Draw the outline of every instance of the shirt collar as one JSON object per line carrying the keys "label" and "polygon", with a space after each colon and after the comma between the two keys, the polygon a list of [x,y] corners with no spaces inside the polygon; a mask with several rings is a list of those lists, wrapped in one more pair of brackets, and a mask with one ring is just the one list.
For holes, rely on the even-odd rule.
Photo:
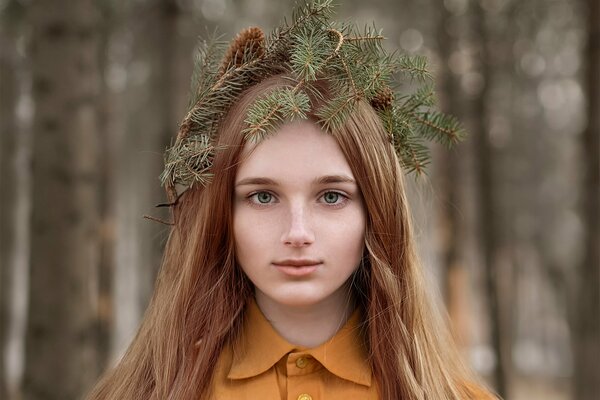
{"label": "shirt collar", "polygon": [[343,327],[328,341],[312,349],[307,349],[290,344],[277,333],[258,307],[254,299],[249,302],[246,311],[242,333],[233,347],[234,354],[231,367],[228,375],[228,379],[244,379],[259,375],[272,367],[284,356],[293,351],[303,352],[309,354],[322,364],[328,371],[344,379],[366,386],[371,386],[371,369],[367,360],[367,351],[364,345],[360,332],[362,318],[358,308]]}

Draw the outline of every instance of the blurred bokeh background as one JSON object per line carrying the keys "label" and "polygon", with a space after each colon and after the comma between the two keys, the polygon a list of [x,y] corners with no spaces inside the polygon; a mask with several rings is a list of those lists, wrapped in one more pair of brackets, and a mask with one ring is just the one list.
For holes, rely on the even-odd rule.
{"label": "blurred bokeh background", "polygon": [[[419,248],[433,288],[447,308],[456,338],[468,361],[504,399],[600,399],[599,200],[600,72],[600,9],[599,0],[339,0],[338,19],[382,27],[389,49],[428,55],[439,92],[439,107],[461,118],[470,136],[453,151],[432,147],[433,160],[425,177],[407,179]],[[0,0],[0,400],[65,400],[81,398],[105,368],[119,359],[134,335],[151,293],[169,226],[143,218],[144,214],[169,220],[164,210],[153,206],[166,200],[157,178],[162,169],[162,154],[172,139],[185,112],[196,43],[217,29],[227,39],[251,24],[270,31],[294,6],[291,0]]]}

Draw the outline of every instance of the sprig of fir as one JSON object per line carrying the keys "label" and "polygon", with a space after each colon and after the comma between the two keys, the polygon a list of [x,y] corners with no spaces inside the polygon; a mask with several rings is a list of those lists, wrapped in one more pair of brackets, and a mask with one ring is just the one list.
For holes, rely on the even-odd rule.
{"label": "sprig of fir", "polygon": [[[310,96],[318,92],[313,85],[319,80],[327,80],[333,99],[318,111],[319,124],[327,131],[342,126],[360,101],[370,102],[379,115],[403,166],[407,171],[422,174],[429,161],[429,151],[425,143],[432,140],[450,146],[464,137],[464,131],[455,118],[435,110],[432,80],[425,57],[386,52],[382,45],[385,36],[374,25],[359,29],[352,23],[337,24],[331,21],[334,10],[332,0],[314,0],[305,3],[294,10],[290,21],[286,20],[266,38],[258,28],[250,28],[239,34],[228,48],[215,34],[210,40],[202,42],[196,55],[189,110],[181,125],[176,142],[165,152],[165,169],[160,177],[162,184],[172,189],[177,183],[189,187],[197,183],[204,185],[210,183],[212,160],[217,149],[213,146],[220,122],[241,93],[247,88],[270,76],[290,72],[296,80],[295,86],[276,89],[252,103],[246,116],[244,133],[247,140],[258,142],[286,121],[306,118],[310,111]],[[414,93],[401,96],[394,92],[407,78],[420,86]]]}

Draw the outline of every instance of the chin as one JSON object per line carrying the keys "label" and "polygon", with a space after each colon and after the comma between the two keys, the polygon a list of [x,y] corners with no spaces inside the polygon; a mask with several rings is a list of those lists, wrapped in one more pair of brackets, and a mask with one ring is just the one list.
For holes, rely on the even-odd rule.
{"label": "chin", "polygon": [[264,294],[272,301],[283,306],[294,307],[306,307],[315,305],[325,300],[326,296],[320,293],[310,293],[310,291],[306,289],[293,290],[291,289],[284,289],[283,292],[270,294],[266,293]]}

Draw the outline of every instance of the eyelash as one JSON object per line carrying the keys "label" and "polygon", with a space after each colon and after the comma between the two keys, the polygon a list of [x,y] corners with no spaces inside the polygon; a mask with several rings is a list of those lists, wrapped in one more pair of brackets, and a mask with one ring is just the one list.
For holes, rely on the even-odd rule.
{"label": "eyelash", "polygon": [[[342,193],[337,191],[331,191],[331,190],[323,193],[320,198],[329,193],[334,193],[338,195],[342,198],[342,202],[332,204],[330,203],[323,203],[328,207],[335,208],[339,208],[345,205],[349,201],[349,197]],[[258,191],[253,193],[252,193],[247,196],[246,200],[250,205],[263,208],[268,206],[273,203],[262,203],[251,201],[256,196],[261,193],[267,193],[274,197],[276,196],[267,191]]]}

